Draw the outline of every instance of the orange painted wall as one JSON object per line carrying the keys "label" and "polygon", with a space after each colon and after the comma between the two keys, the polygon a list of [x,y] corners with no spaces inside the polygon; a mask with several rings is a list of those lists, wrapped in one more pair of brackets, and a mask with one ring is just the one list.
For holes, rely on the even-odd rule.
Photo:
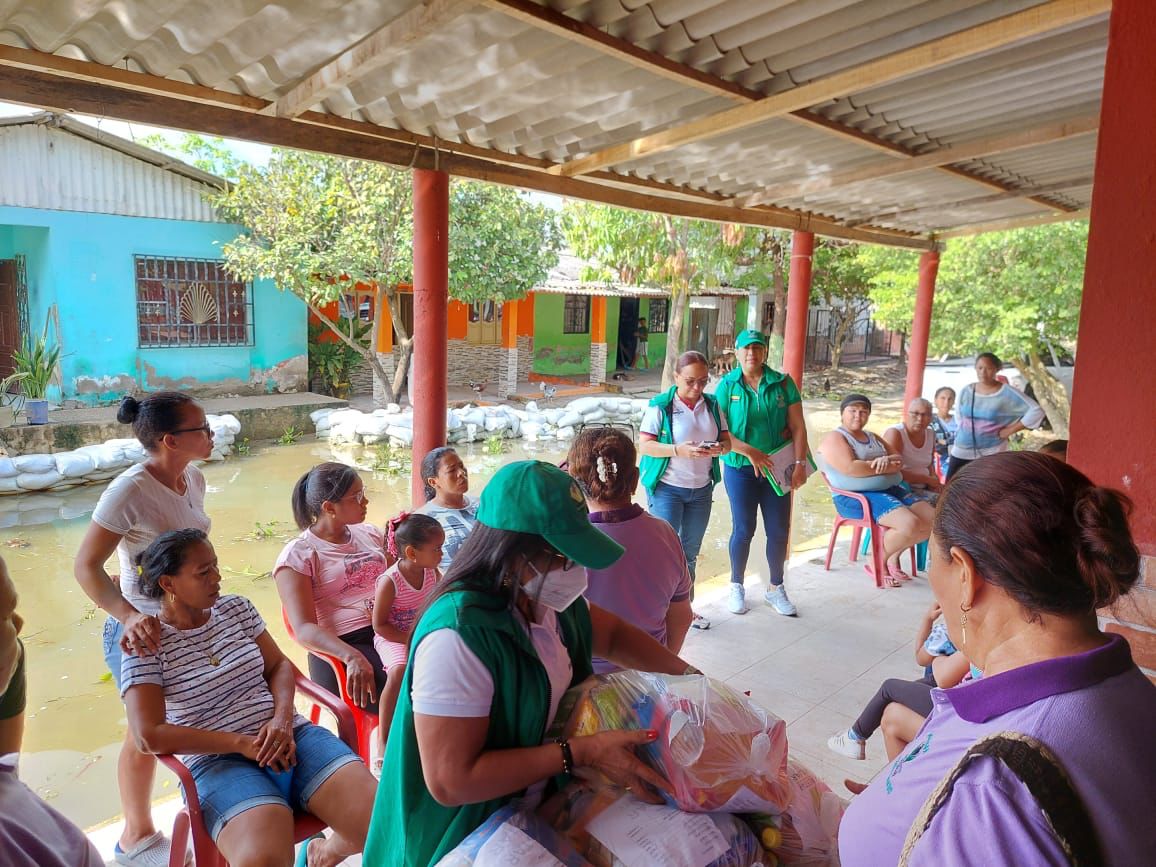
{"label": "orange painted wall", "polygon": [[468,306],[462,302],[451,300],[448,307],[448,340],[464,340],[467,334],[468,314]]}
{"label": "orange painted wall", "polygon": [[534,337],[534,293],[530,293],[524,298],[517,302],[517,313],[518,319],[517,336]]}

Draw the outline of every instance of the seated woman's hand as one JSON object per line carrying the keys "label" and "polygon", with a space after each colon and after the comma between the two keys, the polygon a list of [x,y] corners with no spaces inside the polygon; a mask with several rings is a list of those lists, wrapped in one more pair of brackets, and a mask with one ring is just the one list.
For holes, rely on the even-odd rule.
{"label": "seated woman's hand", "polygon": [[573,754],[575,775],[582,777],[585,771],[597,771],[613,782],[625,788],[641,800],[655,804],[664,803],[659,791],[670,792],[670,785],[664,778],[640,760],[633,747],[653,742],[657,736],[657,731],[631,731],[615,730],[572,739],[570,745]]}
{"label": "seated woman's hand", "polygon": [[361,706],[369,705],[376,701],[375,676],[373,667],[363,654],[354,649],[345,660],[348,693],[354,702]]}
{"label": "seated woman's hand", "polygon": [[129,655],[149,655],[157,652],[160,647],[161,623],[157,617],[137,612],[127,619],[124,624],[124,630],[120,643],[122,651]]}
{"label": "seated woman's hand", "polygon": [[275,715],[270,722],[261,727],[254,741],[255,753],[254,759],[262,767],[270,766],[277,771],[287,770],[296,764],[295,743],[292,727],[292,716]]}

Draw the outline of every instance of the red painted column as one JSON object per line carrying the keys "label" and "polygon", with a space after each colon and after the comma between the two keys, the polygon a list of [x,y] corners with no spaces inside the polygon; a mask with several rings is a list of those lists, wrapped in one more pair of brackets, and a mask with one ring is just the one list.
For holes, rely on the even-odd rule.
{"label": "red painted column", "polygon": [[805,231],[794,231],[792,238],[791,256],[788,289],[787,312],[785,326],[783,371],[792,377],[801,393],[806,345],[814,244],[814,233]]}
{"label": "red painted column", "polygon": [[449,198],[449,175],[443,171],[413,170],[413,199],[414,345],[412,369],[414,403],[412,461],[412,494],[415,505],[425,501],[419,467],[425,453],[446,443],[448,314]]}
{"label": "red painted column", "polygon": [[938,251],[926,251],[920,256],[918,286],[908,352],[908,359],[904,403],[904,408],[915,398],[920,397],[922,393],[924,372],[927,355],[935,285],[940,255]]}
{"label": "red painted column", "polygon": [[1069,462],[1100,484],[1123,490],[1135,503],[1130,526],[1144,560],[1142,582],[1113,611],[1100,613],[1117,619],[1105,626],[1128,637],[1136,663],[1156,679],[1156,474],[1156,379],[1156,342],[1153,338],[1156,309],[1156,116],[1149,97],[1156,92],[1156,5],[1149,0],[1115,0],[1111,17],[1103,91],[1070,428]]}

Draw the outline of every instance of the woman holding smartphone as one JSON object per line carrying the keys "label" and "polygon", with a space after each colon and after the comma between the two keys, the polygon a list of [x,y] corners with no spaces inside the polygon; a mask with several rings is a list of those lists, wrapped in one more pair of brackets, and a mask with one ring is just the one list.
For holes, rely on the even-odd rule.
{"label": "woman holding smartphone", "polygon": [[[726,421],[715,398],[704,391],[708,381],[708,367],[706,357],[696,351],[688,351],[679,356],[675,364],[675,385],[651,400],[642,421],[640,439],[642,485],[646,489],[650,513],[667,521],[678,535],[693,583],[696,573],[696,562],[710,518],[714,487],[721,479],[720,456],[730,451],[730,438]],[[699,629],[708,629],[711,621],[695,612],[691,625]]]}

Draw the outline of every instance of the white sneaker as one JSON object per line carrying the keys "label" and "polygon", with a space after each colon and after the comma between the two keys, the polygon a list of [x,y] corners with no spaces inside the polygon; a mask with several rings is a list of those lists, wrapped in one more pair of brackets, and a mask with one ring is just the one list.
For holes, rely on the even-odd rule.
{"label": "white sneaker", "polygon": [[866,742],[852,738],[846,729],[828,739],[827,744],[830,750],[845,757],[857,760],[865,760],[866,756],[865,751]]}
{"label": "white sneaker", "polygon": [[729,610],[733,613],[739,615],[747,613],[749,610],[745,602],[745,590],[743,585],[732,582],[730,585],[730,595],[728,605]]}
{"label": "white sneaker", "polygon": [[691,627],[701,630],[709,630],[711,626],[711,621],[704,616],[696,612],[692,612],[692,620]]}
{"label": "white sneaker", "polygon": [[784,585],[780,585],[777,587],[772,586],[764,595],[764,599],[767,604],[771,605],[778,614],[785,616],[792,617],[797,616],[797,608],[788,597]]}

